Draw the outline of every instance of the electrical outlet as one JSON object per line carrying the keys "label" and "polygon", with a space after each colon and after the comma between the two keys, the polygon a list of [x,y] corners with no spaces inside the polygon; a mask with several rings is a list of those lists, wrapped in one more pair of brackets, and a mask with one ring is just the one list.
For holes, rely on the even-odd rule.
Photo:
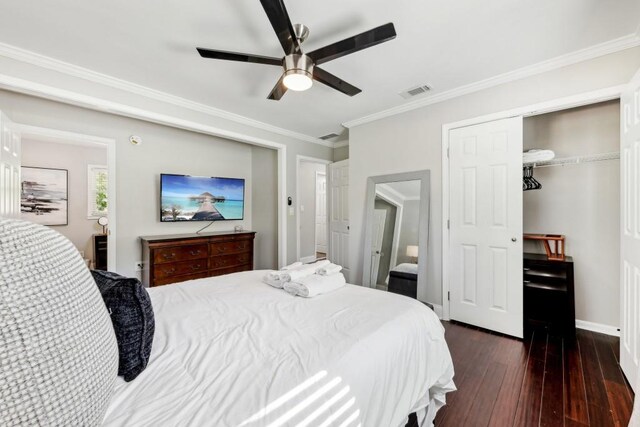
{"label": "electrical outlet", "polygon": [[135,271],[138,272],[143,270],[143,265],[142,261],[139,261],[135,263]]}

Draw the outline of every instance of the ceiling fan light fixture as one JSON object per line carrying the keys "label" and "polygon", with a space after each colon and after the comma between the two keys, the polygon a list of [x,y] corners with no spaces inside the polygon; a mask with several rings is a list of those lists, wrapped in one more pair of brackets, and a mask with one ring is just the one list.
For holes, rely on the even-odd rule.
{"label": "ceiling fan light fixture", "polygon": [[305,91],[312,87],[313,82],[311,74],[303,70],[296,69],[286,71],[283,80],[283,84],[289,89],[295,91]]}

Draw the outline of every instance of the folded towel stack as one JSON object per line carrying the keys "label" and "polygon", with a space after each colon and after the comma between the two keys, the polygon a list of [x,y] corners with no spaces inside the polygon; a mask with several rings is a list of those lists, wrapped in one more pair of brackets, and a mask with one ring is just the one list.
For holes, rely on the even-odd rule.
{"label": "folded towel stack", "polygon": [[327,293],[338,289],[346,284],[346,280],[342,272],[329,275],[320,275],[316,274],[304,277],[296,281],[288,282],[284,284],[284,290],[292,295],[308,298]]}
{"label": "folded towel stack", "polygon": [[327,276],[338,273],[342,270],[342,266],[331,263],[328,264],[322,267],[317,270],[317,274],[323,276]]}
{"label": "folded towel stack", "polygon": [[282,289],[285,283],[315,274],[318,269],[325,267],[331,264],[328,260],[325,260],[310,264],[294,263],[285,267],[278,271],[273,271],[266,274],[263,279],[263,282],[271,286]]}

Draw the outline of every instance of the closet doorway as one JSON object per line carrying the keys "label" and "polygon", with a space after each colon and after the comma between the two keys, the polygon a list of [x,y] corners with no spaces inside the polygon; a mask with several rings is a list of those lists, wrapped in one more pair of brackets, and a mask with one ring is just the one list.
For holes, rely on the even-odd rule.
{"label": "closet doorway", "polygon": [[[522,337],[524,319],[522,309],[523,268],[521,259],[511,262],[503,242],[483,243],[499,234],[498,224],[504,223],[506,228],[521,231],[508,239],[514,246],[522,245],[523,232],[567,234],[567,254],[580,254],[580,264],[595,258],[602,265],[596,274],[587,267],[576,274],[576,302],[578,327],[611,334],[617,334],[620,288],[620,229],[618,223],[625,192],[632,196],[638,184],[633,184],[634,190],[625,190],[619,179],[620,161],[620,96],[626,88],[622,86],[598,91],[443,126],[443,290],[444,298],[443,317]],[[499,163],[480,148],[474,149],[469,137],[487,127],[508,120],[520,120],[523,125],[522,137],[513,141],[519,152],[511,161],[519,175],[505,175]],[[540,191],[524,191],[522,150],[530,148],[555,148],[556,156],[550,161],[533,165],[533,176],[543,185]],[[469,159],[475,157],[489,171],[487,180],[481,181]],[[506,295],[521,295],[505,309],[497,303],[507,286]],[[608,134],[589,132],[580,135],[580,126],[593,126],[616,131]],[[519,326],[509,325],[506,317],[496,321],[497,313],[514,312],[510,320]],[[558,142],[557,136],[563,133],[576,138]],[[576,125],[580,120],[567,120],[571,115],[582,116],[583,125]],[[517,197],[505,198],[501,194],[515,194],[516,188],[520,193],[520,202]],[[496,150],[496,143],[489,141],[483,150]],[[460,316],[461,309],[475,312],[474,316]],[[478,258],[482,244],[486,244],[484,258]],[[473,236],[474,221],[478,226],[480,236]],[[526,248],[540,252],[541,246],[531,248],[531,243],[526,243]],[[598,282],[599,289],[593,293],[594,281]],[[484,305],[480,305],[479,294],[485,297]],[[592,320],[585,322],[584,313],[588,313]],[[509,204],[511,209],[505,209],[503,203]],[[553,226],[553,220],[562,220]],[[589,137],[601,139],[589,141]]]}
{"label": "closet doorway", "polygon": [[296,200],[292,207],[296,213],[297,255],[296,260],[307,263],[327,258],[328,246],[328,219],[327,174],[328,165],[332,162],[326,160],[298,155],[296,169],[296,181],[297,185]]}

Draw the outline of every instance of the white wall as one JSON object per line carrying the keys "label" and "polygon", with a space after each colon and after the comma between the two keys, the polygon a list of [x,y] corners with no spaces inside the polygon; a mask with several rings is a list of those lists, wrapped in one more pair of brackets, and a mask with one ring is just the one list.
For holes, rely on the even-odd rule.
{"label": "white wall", "polygon": [[[619,321],[620,180],[619,160],[605,161],[534,169],[534,178],[543,184],[542,190],[524,191],[523,203],[524,232],[562,234],[566,235],[566,254],[574,257],[576,318],[609,325],[617,325]],[[620,108],[618,100],[606,103],[527,118],[524,121],[524,149],[536,148],[553,149],[557,158],[619,151],[620,131]],[[524,251],[544,253],[541,243],[525,241]]]}
{"label": "white wall", "polygon": [[315,233],[316,211],[316,173],[321,172],[326,174],[327,169],[326,165],[304,161],[300,163],[299,175],[299,181],[300,187],[299,191],[300,199],[298,202],[297,207],[300,217],[300,258],[315,256]]}
{"label": "white wall", "polygon": [[349,158],[349,146],[347,145],[343,147],[338,147],[333,149],[333,161],[336,162],[344,160]]}
{"label": "white wall", "polygon": [[418,245],[418,240],[420,200],[406,200],[403,204],[403,211],[398,249],[397,264],[404,263],[410,263],[415,262],[415,259],[406,256],[406,250],[408,245]]}
{"label": "white wall", "polygon": [[426,169],[431,170],[431,217],[427,277],[427,289],[418,289],[418,298],[432,301],[441,300],[442,264],[442,214],[441,145],[442,125],[449,123],[607,87],[627,83],[640,67],[640,48],[634,48],[498,86],[401,114],[351,128],[349,136],[350,176],[350,210],[351,224],[350,247],[353,284],[361,282],[362,278],[363,231],[366,179],[371,176]]}
{"label": "white wall", "polygon": [[278,197],[277,186],[278,182],[277,159],[277,154],[275,150],[261,147],[252,147],[252,229],[257,232],[254,243],[255,247],[254,268],[259,269],[277,269],[278,242],[277,211]]}
{"label": "white wall", "polygon": [[68,225],[62,226],[51,226],[57,231],[66,236],[79,250],[85,252],[85,259],[93,259],[93,250],[92,235],[101,232],[102,227],[98,226],[95,219],[88,219],[88,165],[107,165],[107,152],[105,147],[93,147],[70,144],[38,141],[24,138],[22,142],[22,166],[64,169],[68,170]]}

